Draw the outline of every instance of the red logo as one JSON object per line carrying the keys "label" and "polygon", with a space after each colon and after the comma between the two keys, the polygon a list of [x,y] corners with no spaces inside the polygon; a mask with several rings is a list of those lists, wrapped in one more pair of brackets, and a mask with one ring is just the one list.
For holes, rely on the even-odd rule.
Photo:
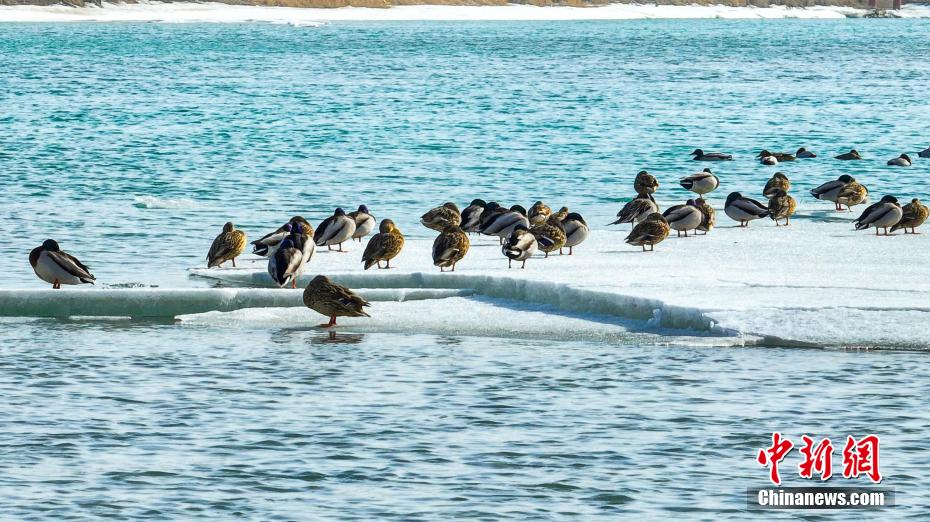
{"label": "red logo", "polygon": [[879,437],[871,434],[856,441],[852,436],[848,436],[843,452],[843,477],[848,478],[856,478],[861,474],[867,475],[873,483],[879,483],[883,479],[879,469]]}
{"label": "red logo", "polygon": [[[854,479],[864,474],[874,483],[881,483],[882,477],[879,467],[879,453],[880,441],[878,436],[870,434],[856,441],[852,436],[848,436],[842,452],[843,464],[843,478]],[[801,478],[810,479],[817,477],[822,481],[828,480],[833,474],[832,462],[835,449],[829,438],[824,438],[815,444],[815,440],[806,434],[802,436],[803,445],[797,448],[803,459],[798,465],[798,471]],[[757,454],[757,463],[770,468],[770,479],[773,484],[780,485],[781,481],[778,467],[795,445],[792,441],[784,437],[778,432],[772,432],[772,445],[759,450]]]}
{"label": "red logo", "polygon": [[773,432],[772,437],[772,446],[759,450],[757,457],[759,464],[765,466],[770,466],[770,480],[777,485],[781,483],[778,471],[778,465],[787,455],[793,447],[793,443],[787,439],[782,439],[780,432]]}

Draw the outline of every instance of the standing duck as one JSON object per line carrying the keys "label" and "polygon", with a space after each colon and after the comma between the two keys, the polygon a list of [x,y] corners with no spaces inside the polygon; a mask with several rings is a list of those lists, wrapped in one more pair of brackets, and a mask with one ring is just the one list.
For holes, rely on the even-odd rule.
{"label": "standing duck", "polygon": [[841,211],[844,204],[850,211],[854,205],[855,206],[861,204],[867,201],[869,192],[865,186],[854,180],[853,180],[844,187],[837,196],[836,203]]}
{"label": "standing duck", "polygon": [[688,237],[688,231],[696,229],[704,219],[704,215],[694,200],[688,200],[686,204],[669,207],[663,214],[670,228],[676,230],[679,237],[684,233],[684,237]]}
{"label": "standing duck", "polygon": [[715,225],[716,213],[714,208],[702,198],[699,198],[695,201],[703,216],[701,223],[696,230],[704,233],[701,235],[706,235],[713,227]]}
{"label": "standing duck", "polygon": [[257,240],[251,242],[253,249],[252,253],[262,257],[266,257],[273,254],[281,241],[285,238],[290,235],[293,223],[301,223],[306,233],[313,234],[313,227],[306,219],[301,216],[294,216],[286,223],[274,231]]}
{"label": "standing duck", "polygon": [[476,232],[479,230],[481,218],[483,212],[487,206],[486,202],[480,199],[474,199],[469,206],[464,209],[461,213],[461,228],[468,233]]}
{"label": "standing duck", "polygon": [[788,226],[790,218],[795,212],[797,205],[797,201],[783,189],[777,189],[774,195],[769,200],[768,208],[770,213],[770,217],[775,221],[776,226],[780,226],[779,220],[785,219],[785,226]]}
{"label": "standing duck", "polygon": [[892,233],[899,229],[903,229],[906,235],[909,227],[911,230],[910,234],[916,234],[916,228],[923,224],[930,215],[930,210],[927,206],[922,204],[919,199],[915,198],[902,208],[902,219],[890,229]]}
{"label": "standing duck", "polygon": [[522,206],[514,205],[510,210],[506,210],[499,212],[494,212],[483,225],[480,231],[483,234],[497,236],[502,244],[504,239],[510,235],[517,225],[522,225],[530,228],[530,223]]}
{"label": "standing duck", "polygon": [[803,147],[801,147],[795,152],[795,157],[799,159],[807,159],[816,158],[817,156],[816,154],[810,151]]}
{"label": "standing duck", "polygon": [[439,266],[442,273],[446,267],[451,267],[451,271],[455,272],[455,266],[468,252],[470,244],[467,234],[456,225],[448,224],[434,241],[432,255],[434,266]]}
{"label": "standing duck", "polygon": [[348,216],[355,221],[355,231],[352,235],[352,239],[361,242],[363,237],[367,236],[374,228],[376,221],[374,217],[369,211],[367,205],[360,205],[357,211],[348,213]]}
{"label": "standing duck", "polygon": [[587,237],[589,232],[589,228],[582,216],[578,213],[574,212],[570,212],[562,221],[562,225],[566,236],[566,240],[563,246],[569,248],[568,256],[573,254],[573,247],[578,245],[584,241]]}
{"label": "standing duck", "polygon": [[690,154],[693,156],[693,160],[698,161],[727,161],[732,160],[732,155],[723,153],[714,152],[710,153],[706,153],[701,149],[696,149]]}
{"label": "standing duck", "polygon": [[884,236],[889,236],[888,229],[900,222],[903,216],[903,211],[896,198],[890,195],[886,195],[878,202],[867,207],[860,216],[854,222],[856,230],[862,230],[871,227],[875,227],[876,231],[876,235],[881,235],[878,230],[882,227],[885,231]]}
{"label": "standing duck", "polygon": [[486,228],[486,226],[500,214],[504,213],[508,210],[496,202],[492,201],[487,203],[479,218],[478,231],[479,233]]}
{"label": "standing duck", "polygon": [[462,222],[462,217],[456,205],[451,202],[447,202],[440,206],[432,209],[425,213],[421,218],[421,222],[424,226],[433,230],[442,231],[448,225],[459,226]]}
{"label": "standing duck", "polygon": [[533,256],[537,250],[538,244],[536,237],[530,232],[528,228],[522,225],[517,225],[502,246],[502,252],[508,259],[508,268],[512,268],[512,261],[522,261],[521,269],[524,269],[526,260]]}
{"label": "standing duck", "polygon": [[861,160],[862,158],[856,149],[851,149],[850,152],[845,153],[835,156],[835,159],[847,161],[852,160]]}
{"label": "standing duck", "polygon": [[60,289],[62,284],[70,285],[87,284],[93,284],[96,278],[90,272],[89,268],[72,255],[61,250],[57,242],[52,239],[46,239],[41,246],[37,247],[30,252],[29,261],[36,275],[45,282],[52,284],[52,289]]}
{"label": "standing duck", "polygon": [[660,213],[655,212],[639,223],[635,226],[629,235],[625,238],[625,242],[634,246],[641,246],[644,252],[647,251],[646,246],[650,246],[649,251],[653,251],[655,245],[661,242],[669,236],[670,228],[665,218]]}
{"label": "standing duck", "polygon": [[548,258],[549,254],[564,247],[566,239],[566,234],[560,219],[556,216],[552,216],[548,221],[533,226],[530,231],[536,238],[538,244],[538,248],[545,253],[545,257]]}
{"label": "standing duck", "polygon": [[375,264],[381,269],[381,262],[386,261],[385,269],[390,268],[390,260],[396,257],[403,248],[405,241],[404,237],[391,219],[384,219],[380,224],[379,229],[379,233],[374,235],[369,241],[362,257],[365,271]]}
{"label": "standing duck", "polygon": [[267,270],[273,281],[281,288],[291,285],[293,289],[296,288],[297,279],[304,264],[303,253],[303,246],[300,235],[292,231],[291,235],[282,240],[272,256],[268,258]]}
{"label": "standing duck", "polygon": [[694,192],[700,196],[716,190],[719,186],[719,179],[709,168],[705,168],[702,172],[695,173],[680,180],[680,185],[687,190]]}
{"label": "standing duck", "polygon": [[928,147],[928,148],[918,153],[918,156],[922,158],[930,158],[930,147]]}
{"label": "standing duck", "polygon": [[634,181],[634,191],[638,194],[654,194],[659,186],[659,183],[656,178],[644,170],[638,173]]}
{"label": "standing duck", "polygon": [[757,157],[763,159],[767,157],[773,157],[779,162],[786,162],[795,160],[795,156],[788,153],[780,152],[776,152],[774,153],[767,150],[762,150]]}
{"label": "standing duck", "polygon": [[303,301],[305,306],[321,314],[330,318],[329,322],[318,326],[326,328],[336,326],[336,317],[371,317],[364,311],[363,307],[369,307],[370,303],[346,287],[333,282],[323,275],[318,275],[312,279],[303,292]]}
{"label": "standing duck", "polygon": [[326,246],[330,251],[333,245],[338,245],[338,251],[343,253],[342,243],[352,238],[356,228],[355,220],[347,215],[345,211],[341,208],[336,208],[333,215],[327,218],[322,222],[314,233],[313,238],[316,246]]}
{"label": "standing duck", "polygon": [[769,216],[770,212],[767,207],[756,200],[742,196],[739,192],[734,192],[728,195],[725,205],[724,210],[727,216],[736,221],[740,221],[740,227],[748,227],[750,221]]}
{"label": "standing duck", "polygon": [[292,223],[292,240],[294,244],[301,252],[301,261],[297,271],[298,275],[302,274],[305,266],[312,258],[315,252],[315,243],[312,237],[312,227],[299,222]]}
{"label": "standing duck", "polygon": [[635,198],[627,203],[617,214],[618,219],[608,225],[627,223],[641,222],[653,213],[659,212],[659,208],[651,194],[641,193]]}
{"label": "standing duck", "polygon": [[888,166],[896,166],[907,167],[912,166],[912,161],[910,157],[906,154],[901,154],[899,157],[891,159],[887,163]]}
{"label": "standing duck", "polygon": [[208,268],[221,265],[227,261],[232,261],[232,266],[236,267],[235,258],[242,254],[247,243],[246,233],[240,230],[236,230],[232,222],[226,222],[222,231],[214,240],[206,257]]}
{"label": "standing duck", "polygon": [[836,211],[843,210],[837,201],[840,194],[847,185],[856,180],[851,176],[845,174],[840,176],[837,180],[827,182],[815,188],[810,191],[811,195],[817,199],[834,202]]}
{"label": "standing duck", "polygon": [[528,210],[528,218],[531,225],[534,225],[544,223],[548,220],[552,212],[551,208],[543,203],[542,201],[536,201],[532,207]]}
{"label": "standing duck", "polygon": [[767,182],[763,190],[763,195],[766,199],[770,199],[776,196],[777,192],[780,191],[788,192],[790,188],[790,182],[787,176],[781,172],[776,172]]}

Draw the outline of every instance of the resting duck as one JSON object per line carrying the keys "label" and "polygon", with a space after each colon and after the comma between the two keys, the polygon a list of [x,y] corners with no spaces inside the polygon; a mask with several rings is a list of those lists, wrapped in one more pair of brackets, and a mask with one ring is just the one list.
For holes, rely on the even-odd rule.
{"label": "resting duck", "polygon": [[653,213],[659,212],[659,208],[651,194],[641,193],[635,198],[627,203],[617,214],[618,219],[608,224],[609,225],[628,223],[640,222],[644,220]]}
{"label": "resting duck", "polygon": [[459,226],[462,222],[462,218],[457,206],[451,202],[446,202],[441,206],[431,209],[421,217],[421,224],[430,229],[438,231],[442,231],[448,225]]}
{"label": "resting duck", "polygon": [[795,157],[799,159],[805,159],[816,158],[817,156],[816,154],[810,151],[803,147],[801,147],[795,152]]}
{"label": "resting duck", "polygon": [[649,251],[654,251],[654,245],[658,244],[668,237],[670,228],[665,218],[660,213],[654,212],[634,227],[630,234],[625,238],[625,242],[634,246],[641,246],[644,252],[647,251],[646,246],[650,246]]}
{"label": "resting duck", "polygon": [[[899,229],[903,229],[905,233],[916,234],[916,228],[922,225],[930,215],[930,210],[927,206],[922,204],[919,199],[915,198],[902,208],[902,219],[890,229],[892,233]],[[910,232],[907,231],[910,227]]]}
{"label": "resting duck", "polygon": [[700,210],[702,211],[703,218],[701,223],[696,230],[704,233],[701,235],[706,235],[715,225],[716,214],[714,208],[702,198],[698,198],[695,202]]}
{"label": "resting duck", "polygon": [[573,254],[573,247],[582,243],[587,237],[589,233],[589,228],[582,216],[578,213],[570,211],[562,221],[562,225],[566,236],[566,240],[563,246],[569,248],[568,256]]}
{"label": "resting duck", "polygon": [[907,154],[901,154],[899,157],[891,159],[887,163],[888,166],[896,166],[907,167],[912,166],[912,161]]}
{"label": "resting duck", "polygon": [[467,234],[456,225],[448,224],[434,241],[432,251],[432,255],[434,266],[439,266],[442,273],[446,267],[451,267],[451,271],[455,272],[455,266],[468,252],[470,244]]}
{"label": "resting duck", "polygon": [[699,195],[704,195],[717,189],[720,183],[719,179],[709,168],[705,168],[702,172],[695,173],[680,180],[680,185],[687,190],[694,192]]}
{"label": "resting duck", "polygon": [[700,225],[704,218],[704,214],[698,206],[695,200],[688,200],[686,204],[669,207],[663,214],[670,228],[676,230],[679,237],[684,233],[684,237],[688,237],[688,231],[694,230]]}
{"label": "resting duck", "polygon": [[52,239],[47,239],[42,244],[31,251],[29,257],[30,264],[38,277],[44,281],[51,284],[53,289],[60,289],[62,284],[70,285],[87,284],[93,284],[96,279],[90,272],[89,268],[72,255],[61,250],[57,242]]}
{"label": "resting duck", "polygon": [[763,196],[767,199],[774,198],[778,191],[783,191],[787,193],[790,188],[790,182],[787,176],[781,172],[776,172],[767,182],[763,190]]}
{"label": "resting duck", "polygon": [[545,258],[548,258],[549,254],[556,250],[560,250],[564,247],[566,239],[566,234],[560,219],[556,216],[552,216],[548,221],[533,226],[530,231],[536,238],[539,250],[545,252]]}
{"label": "resting duck", "polygon": [[659,183],[656,178],[644,170],[638,173],[634,181],[634,191],[638,194],[654,194],[659,186]]}
{"label": "resting duck", "polygon": [[512,261],[522,261],[521,269],[525,269],[525,261],[534,255],[538,247],[537,239],[529,230],[528,228],[522,225],[518,225],[504,243],[502,247],[502,252],[504,256],[508,258],[508,268],[512,268]]}
{"label": "resting duck", "polygon": [[922,158],[930,158],[930,147],[928,147],[928,148],[918,153],[918,156]]}
{"label": "resting duck", "polygon": [[750,221],[769,216],[770,212],[767,207],[756,200],[742,196],[739,192],[734,192],[728,195],[725,205],[724,210],[727,216],[736,221],[740,221],[740,227],[748,227]]}
{"label": "resting duck", "polygon": [[352,238],[356,228],[355,220],[347,215],[345,211],[341,208],[336,208],[333,215],[325,219],[313,234],[313,238],[316,246],[326,246],[330,251],[333,245],[338,245],[338,251],[343,253],[342,243]]}
{"label": "resting duck", "polygon": [[274,254],[268,258],[267,271],[274,282],[281,288],[291,285],[293,289],[296,288],[297,279],[304,264],[302,239],[300,234],[292,232],[290,236],[281,241]]}
{"label": "resting duck", "polygon": [[469,206],[464,209],[461,213],[461,228],[468,233],[476,232],[479,230],[481,219],[483,212],[487,206],[486,202],[480,199],[474,199]]}
{"label": "resting duck", "polygon": [[527,217],[532,225],[545,223],[548,219],[552,212],[551,208],[543,203],[542,201],[536,201],[533,206],[529,209]]}
{"label": "resting duck", "polygon": [[402,249],[406,240],[392,220],[388,219],[384,219],[380,224],[379,229],[379,233],[374,235],[369,241],[362,257],[365,271],[375,264],[381,269],[381,262],[386,261],[385,269],[390,269],[390,260],[396,257]]}
{"label": "resting duck", "polygon": [[785,219],[785,226],[788,226],[790,218],[795,212],[797,205],[797,201],[783,189],[777,189],[774,195],[769,200],[768,208],[770,213],[770,217],[775,221],[776,226],[781,226],[778,220]]}
{"label": "resting duck", "polygon": [[346,287],[333,282],[323,275],[319,275],[310,281],[303,294],[303,303],[309,308],[321,314],[330,318],[329,322],[318,326],[325,328],[336,326],[336,318],[340,316],[345,317],[371,317],[364,311],[363,307],[369,307],[370,303]]}
{"label": "resting duck", "polygon": [[847,161],[852,160],[861,160],[862,158],[856,149],[851,149],[850,152],[837,155],[835,159]]}
{"label": "resting duck", "polygon": [[841,211],[844,204],[848,209],[852,210],[852,207],[863,203],[868,200],[868,189],[863,185],[856,181],[852,181],[843,188],[837,196],[836,202]]}
{"label": "resting duck", "polygon": [[719,152],[706,153],[701,149],[696,149],[690,154],[694,157],[692,159],[696,161],[727,161],[732,160],[732,154],[718,153]]}
{"label": "resting duck", "polygon": [[894,196],[886,195],[878,202],[867,207],[860,216],[854,222],[856,230],[863,230],[871,227],[875,227],[877,236],[881,235],[878,230],[882,227],[885,231],[884,236],[890,235],[888,229],[900,222],[903,216],[903,210]]}
{"label": "resting duck", "polygon": [[760,163],[764,165],[771,166],[779,165],[778,164],[779,162],[777,158],[773,156],[765,156],[760,158]]}
{"label": "resting duck", "polygon": [[795,160],[795,156],[788,153],[778,152],[773,153],[766,150],[762,150],[757,157],[763,159],[767,157],[773,157],[779,162],[786,162]]}
{"label": "resting duck", "polygon": [[313,235],[313,227],[306,219],[301,216],[294,216],[286,223],[273,232],[267,234],[261,238],[252,242],[253,248],[252,253],[262,257],[266,257],[274,253],[280,242],[290,234],[293,223],[301,223],[304,228],[309,234]]}
{"label": "resting duck", "polygon": [[348,213],[348,216],[354,220],[356,226],[355,231],[352,236],[353,240],[357,239],[359,242],[373,230],[376,223],[374,216],[370,213],[366,205],[360,205],[357,211]]}
{"label": "resting duck", "polygon": [[483,234],[497,236],[502,245],[503,239],[509,236],[518,224],[529,228],[530,224],[525,211],[520,205],[514,205],[510,210],[494,211],[485,222],[480,231]]}
{"label": "resting duck", "polygon": [[226,222],[222,231],[214,240],[206,257],[208,269],[216,266],[220,266],[227,261],[232,261],[232,267],[236,266],[235,258],[242,254],[245,249],[247,242],[247,238],[246,233],[240,230],[236,230],[233,222]]}
{"label": "resting duck", "polygon": [[855,182],[853,177],[843,174],[836,180],[827,182],[815,188],[810,191],[811,195],[817,199],[834,202],[836,211],[842,210],[841,205],[837,202],[840,194],[848,184]]}

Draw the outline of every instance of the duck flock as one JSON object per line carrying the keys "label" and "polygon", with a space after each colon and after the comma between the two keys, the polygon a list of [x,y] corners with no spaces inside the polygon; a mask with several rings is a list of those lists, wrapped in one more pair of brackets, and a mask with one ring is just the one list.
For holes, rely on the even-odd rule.
{"label": "duck flock", "polygon": [[[438,233],[432,248],[433,264],[442,271],[454,271],[457,263],[467,255],[471,244],[470,235],[496,236],[510,268],[517,261],[521,268],[540,251],[545,259],[555,252],[569,254],[588,237],[589,227],[582,215],[563,206],[557,212],[539,200],[528,209],[518,204],[506,207],[497,202],[475,199],[461,211],[452,201],[432,209],[421,216],[420,224]],[[701,171],[681,179],[678,183],[698,197],[661,211],[653,196],[661,184],[645,170],[638,173],[632,186],[636,194],[617,214],[617,219],[607,225],[632,224],[632,229],[624,242],[650,252],[674,231],[679,235],[707,235],[716,223],[716,211],[703,197],[719,188],[721,181],[709,167]],[[376,219],[364,204],[352,213],[338,208],[315,228],[302,216],[294,216],[279,228],[251,242],[253,254],[267,259],[267,272],[279,287],[294,287],[317,247],[344,253],[343,243],[362,240],[374,231]],[[776,172],[761,191],[767,204],[733,191],[727,198],[722,211],[742,227],[748,227],[751,221],[768,217],[778,226],[788,226],[798,204],[790,194],[791,182],[783,172]],[[854,222],[856,230],[874,228],[877,235],[889,235],[898,230],[913,234],[930,216],[930,210],[916,198],[902,207],[894,195],[886,195],[866,208]],[[36,275],[57,290],[63,285],[93,284],[96,279],[89,268],[72,255],[61,250],[55,239],[48,239],[30,252],[29,261]],[[311,281],[302,295],[305,305],[331,319],[323,327],[335,326],[337,316],[369,316],[363,309],[370,304],[350,290],[321,275]],[[382,219],[377,232],[370,237],[361,259],[364,269],[387,269],[404,247],[405,238],[392,219]],[[869,189],[847,174],[810,190],[815,199],[833,202],[837,211],[846,211],[869,200]],[[248,245],[246,233],[227,221],[206,255],[208,269],[231,261],[233,267]],[[802,146],[795,154],[761,151],[756,157],[764,166],[818,157]],[[691,155],[693,160],[707,162],[732,161],[732,155],[696,149]],[[914,163],[906,153],[887,161],[888,166],[909,167]],[[855,149],[834,158],[843,161],[863,160]],[[930,147],[917,156],[930,159]]]}

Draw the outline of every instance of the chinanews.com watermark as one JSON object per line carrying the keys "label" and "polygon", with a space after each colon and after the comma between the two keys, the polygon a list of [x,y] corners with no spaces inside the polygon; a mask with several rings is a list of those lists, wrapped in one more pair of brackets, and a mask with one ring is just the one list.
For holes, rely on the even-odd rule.
{"label": "chinanews.com watermark", "polygon": [[[780,466],[796,445],[778,432],[773,432],[771,445],[757,451],[756,462],[768,469],[769,480],[773,486],[747,488],[747,503],[750,510],[780,509],[881,509],[895,506],[894,488],[877,486],[883,479],[880,467],[880,441],[878,436],[871,434],[858,438],[847,436],[841,450],[842,460],[836,479],[840,474],[845,481],[868,480],[873,485],[832,487],[822,486],[798,487],[782,487],[782,478]],[[802,458],[797,467],[797,473],[803,479],[818,480],[822,483],[834,478],[833,457],[836,450],[828,437],[816,441],[807,434],[800,437],[803,444],[796,449]]]}

